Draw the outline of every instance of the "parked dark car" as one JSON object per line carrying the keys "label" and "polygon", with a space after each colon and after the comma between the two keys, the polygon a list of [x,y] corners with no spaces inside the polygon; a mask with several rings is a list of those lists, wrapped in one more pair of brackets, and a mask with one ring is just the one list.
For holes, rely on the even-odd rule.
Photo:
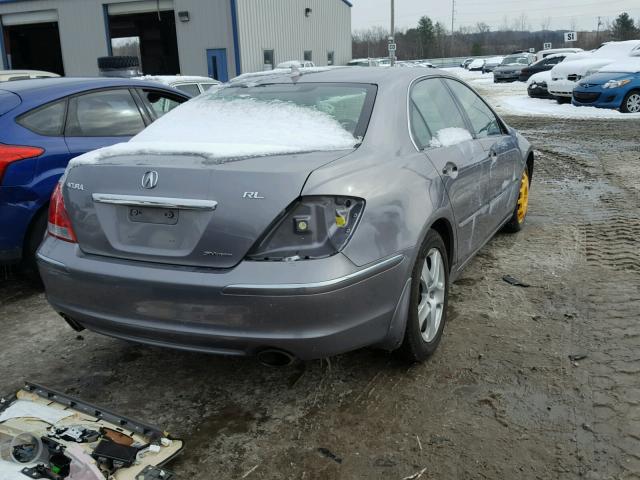
{"label": "parked dark car", "polygon": [[534,158],[530,142],[503,121],[477,93],[457,77],[433,68],[340,68],[310,73],[269,73],[242,78],[180,106],[128,142],[73,159],[53,196],[47,237],[37,253],[49,303],[76,329],[84,328],[123,339],[186,350],[231,355],[257,355],[264,363],[284,365],[296,359],[321,358],[372,345],[391,351],[399,349],[410,362],[424,360],[435,351],[445,328],[449,285],[487,241],[502,228],[515,233],[525,224]]}
{"label": "parked dark car", "polygon": [[495,56],[497,57],[493,57],[486,59],[483,67],[482,70],[483,73],[490,73],[492,72],[501,64],[505,57],[503,56]]}
{"label": "parked dark car", "polygon": [[550,55],[522,69],[519,77],[519,81],[526,81],[533,75],[540,72],[545,71],[551,70],[554,66],[561,62],[566,58],[567,54],[563,53],[558,54]]}
{"label": "parked dark car", "polygon": [[529,97],[536,98],[554,98],[548,91],[547,86],[547,82],[550,78],[550,74],[547,70],[546,72],[540,72],[532,76],[528,81],[527,90]]}
{"label": "parked dark car", "polygon": [[53,79],[22,80],[2,83],[0,87],[0,264],[22,263],[28,272],[36,274],[35,251],[45,233],[49,200],[56,184],[71,158],[98,148],[126,141],[173,107],[189,99],[187,95],[174,89],[151,82],[134,79],[98,78],[85,79],[75,78],[51,78]]}

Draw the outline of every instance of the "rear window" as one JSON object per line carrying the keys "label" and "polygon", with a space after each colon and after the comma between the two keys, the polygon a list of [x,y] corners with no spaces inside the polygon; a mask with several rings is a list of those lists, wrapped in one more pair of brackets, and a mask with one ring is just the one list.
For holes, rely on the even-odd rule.
{"label": "rear window", "polygon": [[501,64],[503,65],[520,64],[524,64],[524,65],[528,64],[528,58],[524,56],[517,55],[514,55],[505,57]]}
{"label": "rear window", "polygon": [[376,89],[374,85],[352,84],[318,84],[307,83],[298,85],[286,84],[272,84],[253,86],[225,87],[207,95],[212,100],[250,99],[263,103],[277,103],[282,102],[321,112],[328,115],[338,122],[344,129],[355,137],[363,137],[366,131],[374,100]]}
{"label": "rear window", "polygon": [[24,114],[17,118],[17,123],[31,131],[38,134],[48,136],[58,136],[62,135],[65,114],[66,100],[60,100]]}

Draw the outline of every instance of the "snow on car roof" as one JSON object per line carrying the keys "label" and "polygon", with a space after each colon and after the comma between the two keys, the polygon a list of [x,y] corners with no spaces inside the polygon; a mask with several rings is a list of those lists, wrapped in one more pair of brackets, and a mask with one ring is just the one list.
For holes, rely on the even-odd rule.
{"label": "snow on car roof", "polygon": [[141,80],[151,81],[155,81],[170,86],[177,83],[193,82],[194,83],[220,83],[219,81],[211,78],[202,76],[174,75],[147,75],[139,77],[133,77]]}
{"label": "snow on car roof", "polygon": [[628,56],[635,50],[640,48],[640,40],[626,40],[628,41],[612,42],[606,43],[592,53],[593,56],[600,57],[612,57],[616,58]]}
{"label": "snow on car roof", "polygon": [[207,93],[181,105],[157,120],[128,142],[90,152],[72,160],[69,168],[82,164],[96,163],[105,158],[124,154],[129,155],[152,153],[191,154],[217,159],[350,149],[354,147],[358,140],[342,127],[340,123],[328,114],[314,109],[280,101],[260,101],[250,98],[225,99]]}
{"label": "snow on car roof", "polygon": [[599,70],[600,72],[621,73],[640,73],[640,58],[631,57],[631,58],[614,62],[603,67]]}

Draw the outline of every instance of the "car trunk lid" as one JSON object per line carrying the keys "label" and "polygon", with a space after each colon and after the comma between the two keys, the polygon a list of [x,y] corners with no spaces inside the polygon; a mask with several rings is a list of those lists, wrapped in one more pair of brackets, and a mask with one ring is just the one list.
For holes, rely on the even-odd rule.
{"label": "car trunk lid", "polygon": [[16,94],[10,91],[6,90],[0,89],[0,116],[10,111],[21,104],[21,98]]}
{"label": "car trunk lid", "polygon": [[134,260],[195,267],[230,268],[242,260],[251,247],[270,225],[299,195],[310,172],[347,154],[352,150],[341,150],[256,157],[222,161],[192,154],[144,154],[133,156],[121,155],[91,163],[72,164],[65,178],[65,204],[81,249],[84,253]]}

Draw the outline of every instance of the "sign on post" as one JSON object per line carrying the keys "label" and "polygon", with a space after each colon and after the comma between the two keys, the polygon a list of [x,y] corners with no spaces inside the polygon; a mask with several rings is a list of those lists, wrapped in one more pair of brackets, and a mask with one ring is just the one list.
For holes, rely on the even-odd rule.
{"label": "sign on post", "polygon": [[543,50],[547,50],[552,49],[552,44],[551,42],[547,42],[543,44]]}
{"label": "sign on post", "polygon": [[529,48],[529,53],[535,53],[535,48]]}
{"label": "sign on post", "polygon": [[564,38],[565,42],[573,42],[577,41],[577,32],[567,32],[564,34]]}
{"label": "sign on post", "polygon": [[396,44],[394,43],[390,43],[389,42],[388,47],[389,52],[395,52],[396,50]]}

